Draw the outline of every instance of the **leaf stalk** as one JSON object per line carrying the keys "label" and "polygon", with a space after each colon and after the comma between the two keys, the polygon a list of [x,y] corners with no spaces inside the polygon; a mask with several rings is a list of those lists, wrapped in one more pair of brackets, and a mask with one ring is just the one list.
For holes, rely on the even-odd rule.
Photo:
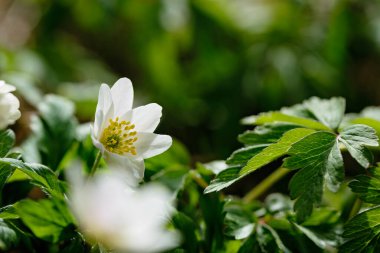
{"label": "leaf stalk", "polygon": [[243,201],[246,203],[250,202],[255,199],[259,197],[275,184],[277,182],[291,171],[292,170],[290,170],[286,168],[280,167],[271,174],[261,182],[244,196]]}

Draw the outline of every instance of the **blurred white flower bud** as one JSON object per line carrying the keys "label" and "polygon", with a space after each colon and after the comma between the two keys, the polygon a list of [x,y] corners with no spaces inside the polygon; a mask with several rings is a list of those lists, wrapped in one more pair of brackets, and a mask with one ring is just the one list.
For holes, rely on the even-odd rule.
{"label": "blurred white flower bud", "polygon": [[5,83],[4,81],[0,80],[0,129],[4,129],[5,128],[9,125],[14,124],[16,120],[20,118],[21,114],[19,110],[20,103],[19,102],[18,98],[11,93],[11,92],[16,90],[14,86]]}

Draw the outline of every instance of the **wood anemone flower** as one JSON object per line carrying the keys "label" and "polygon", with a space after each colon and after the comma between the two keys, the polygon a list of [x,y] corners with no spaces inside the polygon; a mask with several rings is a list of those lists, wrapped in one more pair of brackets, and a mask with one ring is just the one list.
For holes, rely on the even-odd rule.
{"label": "wood anemone flower", "polygon": [[134,93],[131,81],[127,78],[121,78],[111,88],[106,84],[102,84],[100,88],[98,102],[96,109],[95,120],[94,124],[91,128],[91,135],[93,143],[102,153],[107,162],[113,166],[111,167],[123,168],[128,171],[135,180],[135,185],[142,180],[144,173],[144,159],[152,157],[165,151],[172,145],[172,138],[167,135],[160,135],[153,133],[160,121],[162,114],[162,107],[155,103],[149,104],[135,108],[132,108]]}

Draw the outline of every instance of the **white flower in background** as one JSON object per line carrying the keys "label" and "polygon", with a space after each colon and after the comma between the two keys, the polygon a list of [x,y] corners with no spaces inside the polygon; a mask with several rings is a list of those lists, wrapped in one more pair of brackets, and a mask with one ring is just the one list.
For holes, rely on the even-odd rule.
{"label": "white flower in background", "polygon": [[105,174],[99,173],[87,181],[77,175],[71,175],[72,187],[70,204],[74,214],[78,221],[80,229],[87,238],[101,243],[108,248],[115,250],[115,252],[125,251],[130,252],[154,252],[166,250],[175,247],[179,241],[179,237],[178,233],[174,231],[170,231],[165,228],[174,209],[171,205],[171,194],[164,188],[158,185],[147,185],[140,188],[134,189],[127,187],[123,180],[124,176],[118,172],[113,171]]}
{"label": "white flower in background", "polygon": [[5,83],[4,81],[0,80],[0,129],[4,129],[5,128],[9,125],[14,124],[16,120],[20,118],[21,114],[19,110],[20,103],[16,96],[14,96],[11,92],[16,90],[14,86]]}
{"label": "white flower in background", "polygon": [[144,172],[144,159],[157,155],[167,150],[172,144],[171,136],[154,134],[153,132],[158,125],[162,114],[162,107],[154,103],[132,109],[133,99],[133,87],[131,81],[127,78],[121,78],[115,83],[111,89],[107,84],[102,84],[100,88],[99,95],[94,124],[91,130],[92,141],[95,146],[100,149],[108,163],[115,167],[122,167],[129,170],[129,172],[135,179],[137,183],[143,178]]}

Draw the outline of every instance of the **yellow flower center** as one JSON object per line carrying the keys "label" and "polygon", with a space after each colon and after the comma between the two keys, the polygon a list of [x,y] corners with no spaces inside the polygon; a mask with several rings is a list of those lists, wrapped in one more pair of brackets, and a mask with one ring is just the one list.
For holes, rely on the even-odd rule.
{"label": "yellow flower center", "polygon": [[128,121],[124,121],[119,122],[119,117],[116,117],[115,120],[110,119],[109,124],[104,130],[101,136],[100,141],[108,151],[122,155],[128,153],[133,154],[131,155],[136,155],[136,149],[134,145],[138,138],[136,136],[137,132],[132,130],[136,127]]}

